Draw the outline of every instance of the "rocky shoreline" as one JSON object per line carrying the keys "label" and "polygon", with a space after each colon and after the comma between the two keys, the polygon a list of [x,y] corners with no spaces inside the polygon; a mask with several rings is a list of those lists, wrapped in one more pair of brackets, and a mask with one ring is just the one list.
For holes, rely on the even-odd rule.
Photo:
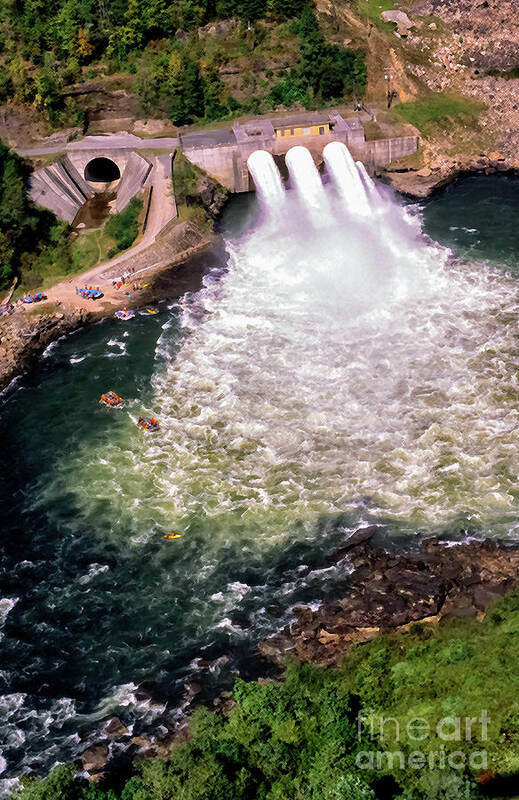
{"label": "rocky shoreline", "polygon": [[432,160],[419,169],[408,168],[397,164],[392,168],[387,168],[379,177],[400,193],[410,198],[419,200],[427,198],[456,180],[469,175],[485,175],[500,174],[519,175],[519,159],[508,159],[501,153],[496,151],[489,153],[481,153],[471,156],[438,157]]}
{"label": "rocky shoreline", "polygon": [[0,329],[0,391],[5,389],[16,378],[35,364],[39,355],[53,342],[63,336],[71,333],[95,319],[95,315],[82,309],[57,311],[53,313],[30,318],[21,313],[14,314],[1,320]]}
{"label": "rocky shoreline", "polygon": [[355,532],[334,555],[328,563],[353,570],[348,593],[314,610],[307,605],[293,608],[295,620],[279,634],[259,644],[261,655],[279,662],[288,654],[293,654],[301,661],[327,666],[338,665],[354,646],[374,638],[378,633],[405,629],[415,623],[436,623],[447,617],[456,616],[483,618],[487,608],[494,600],[515,588],[519,580],[519,548],[487,540],[453,544],[427,539],[416,552],[404,553],[389,550],[376,544],[376,537],[381,530],[375,525]]}
{"label": "rocky shoreline", "polygon": [[[294,621],[282,631],[257,645],[260,655],[281,666],[287,656],[324,667],[335,667],[357,646],[372,639],[380,633],[405,630],[414,624],[434,624],[450,617],[472,617],[482,621],[493,601],[516,588],[519,580],[519,547],[488,540],[451,543],[429,538],[412,551],[403,552],[386,546],[379,525],[358,529],[328,558],[323,566],[334,566],[351,576],[348,590],[341,596],[316,608],[297,606],[293,609]],[[175,730],[160,725],[155,732],[136,735],[116,717],[107,718],[102,724],[98,739],[83,752],[78,763],[85,777],[94,782],[110,782],[116,773],[128,772],[133,759],[151,757],[166,758],[174,746],[188,737],[188,714],[199,701],[201,686],[186,682],[180,717]],[[212,702],[216,710],[223,712],[234,703],[227,692]]]}
{"label": "rocky shoreline", "polygon": [[225,259],[222,238],[212,233],[199,238],[199,242],[188,250],[174,256],[170,255],[167,263],[149,272],[146,277],[149,282],[146,288],[131,298],[122,298],[119,304],[104,303],[99,307],[94,306],[91,311],[83,308],[70,308],[65,303],[46,312],[38,308],[29,311],[19,310],[0,319],[0,392],[6,389],[14,379],[34,368],[43,352],[50,344],[63,336],[71,334],[80,328],[112,316],[115,310],[124,307],[136,309],[167,299],[175,300],[186,292],[199,289],[207,258],[210,254]]}

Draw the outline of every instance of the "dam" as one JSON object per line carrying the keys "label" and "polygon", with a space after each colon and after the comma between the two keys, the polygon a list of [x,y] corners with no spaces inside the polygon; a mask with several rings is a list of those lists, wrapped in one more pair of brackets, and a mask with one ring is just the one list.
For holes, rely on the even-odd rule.
{"label": "dam", "polygon": [[355,161],[360,161],[368,174],[372,175],[392,162],[417,150],[419,138],[418,131],[410,125],[399,126],[398,131],[390,126],[380,127],[378,139],[366,136],[366,121],[358,115],[346,118],[335,110],[313,112],[295,112],[287,116],[260,117],[221,128],[179,131],[178,137],[143,139],[127,132],[86,137],[59,147],[25,151],[19,154],[31,157],[55,156],[55,161],[33,172],[30,193],[35,202],[72,224],[82,206],[97,192],[103,191],[108,183],[116,196],[114,211],[122,211],[133,197],[153,187],[153,202],[172,201],[157,192],[157,161],[169,163],[166,172],[171,176],[172,156],[180,149],[188,160],[224,186],[232,193],[242,193],[256,190],[247,160],[254,151],[261,150],[270,152],[284,177],[288,175],[285,157],[288,151],[296,145],[303,145],[308,149],[319,169],[324,165],[323,152],[328,143],[339,142],[347,146]]}
{"label": "dam", "polygon": [[404,135],[367,140],[364,126],[359,118],[346,119],[337,111],[316,112],[297,112],[285,117],[273,119],[260,118],[244,123],[236,122],[228,134],[212,138],[209,133],[204,137],[198,134],[181,136],[182,148],[185,156],[193,163],[218,180],[233,193],[254,191],[255,187],[247,163],[249,157],[255,150],[264,150],[271,153],[282,172],[286,174],[284,159],[288,151],[296,145],[303,145],[310,151],[318,165],[323,163],[322,153],[327,144],[335,140],[345,144],[355,160],[360,160],[370,174],[389,165],[393,161],[417,151],[419,137],[417,131],[411,126],[404,126]]}

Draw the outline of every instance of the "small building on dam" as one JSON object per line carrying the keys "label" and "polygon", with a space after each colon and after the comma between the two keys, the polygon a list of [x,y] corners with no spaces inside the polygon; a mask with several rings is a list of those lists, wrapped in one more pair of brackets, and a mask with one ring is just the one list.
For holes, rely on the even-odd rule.
{"label": "small building on dam", "polygon": [[[368,172],[372,174],[397,159],[415,152],[418,146],[418,132],[411,126],[400,126],[399,135],[383,136],[384,127],[389,134],[397,131],[390,126],[379,127],[379,138],[366,138],[365,128],[358,116],[346,119],[336,110],[314,112],[295,112],[285,117],[261,117],[245,122],[237,121],[229,128],[180,132],[178,138],[143,139],[128,133],[88,136],[65,145],[64,152],[57,153],[53,163],[34,172],[31,181],[31,196],[36,203],[51,210],[59,217],[72,223],[82,207],[96,192],[103,191],[109,183],[116,197],[113,210],[121,211],[133,197],[148,188],[151,196],[157,174],[164,175],[166,157],[179,148],[189,160],[234,193],[253,191],[254,185],[246,163],[255,150],[266,150],[272,154],[282,174],[286,174],[285,155],[292,146],[303,145],[309,149],[319,166],[324,148],[331,141],[342,141],[349,149],[355,159],[363,162]],[[171,156],[167,172],[171,173]],[[155,169],[160,158],[160,170]]]}

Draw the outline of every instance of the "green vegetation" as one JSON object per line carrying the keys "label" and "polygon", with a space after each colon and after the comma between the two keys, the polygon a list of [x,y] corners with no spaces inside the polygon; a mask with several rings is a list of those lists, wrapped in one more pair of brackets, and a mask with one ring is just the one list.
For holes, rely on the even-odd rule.
{"label": "green vegetation", "polygon": [[175,152],[173,164],[173,178],[175,197],[178,203],[182,205],[192,205],[201,203],[198,191],[198,183],[201,171],[185,157],[180,149]]}
{"label": "green vegetation", "polygon": [[491,69],[487,70],[486,74],[493,77],[498,77],[507,80],[519,79],[519,67],[514,67],[507,70]]}
{"label": "green vegetation", "polygon": [[[75,781],[71,767],[57,767],[46,780],[30,779],[17,800],[243,800],[375,800],[382,797],[397,800],[467,800],[486,796],[475,780],[479,771],[487,768],[481,751],[487,752],[488,770],[506,777],[519,772],[519,677],[516,666],[519,655],[519,596],[518,592],[494,605],[483,622],[465,618],[443,622],[438,626],[417,624],[408,632],[380,636],[367,645],[359,646],[341,669],[330,670],[290,663],[283,682],[236,682],[231,703],[225,713],[198,709],[191,720],[191,739],[174,747],[168,761],[144,758],[119,794]],[[415,766],[417,751],[422,755],[421,769]],[[466,719],[472,720],[467,734]]]}
{"label": "green vegetation", "polygon": [[[116,3],[99,3],[95,0],[84,0],[78,4],[70,0],[43,3],[38,0],[22,0],[16,3],[3,3],[0,8],[0,21],[3,35],[0,39],[0,102],[10,100],[33,105],[55,126],[83,123],[83,112],[66,88],[83,80],[114,73],[127,73],[124,86],[136,91],[145,114],[166,115],[176,124],[216,121],[241,113],[255,113],[288,101],[315,104],[316,99],[324,100],[362,94],[366,81],[364,61],[357,53],[326,44],[308,0],[175,0],[169,4],[161,0],[120,0]],[[268,57],[289,54],[295,66],[291,74],[284,68],[260,78],[241,62],[253,55]],[[220,66],[234,60],[242,74],[235,87],[241,99],[233,97],[233,87],[225,84],[220,73]],[[227,34],[213,36],[200,30],[205,23],[232,18]],[[300,38],[300,53],[297,47],[297,34]]]}
{"label": "green vegetation", "polygon": [[139,217],[143,208],[143,203],[139,198],[133,197],[124,210],[119,213],[111,215],[106,222],[104,230],[106,235],[115,239],[115,247],[107,254],[111,258],[120,252],[131,247],[139,233]]}
{"label": "green vegetation", "polygon": [[454,120],[468,124],[476,121],[479,114],[485,107],[480,103],[471,99],[459,97],[454,97],[441,93],[437,93],[423,99],[405,103],[401,103],[394,107],[394,112],[405,121],[414,125],[426,137],[437,124],[445,124]]}
{"label": "green vegetation", "polygon": [[59,221],[50,213],[39,209],[28,199],[26,187],[30,170],[21,159],[0,141],[0,289],[8,286],[15,274],[22,278],[31,276],[27,283],[28,288],[34,288],[43,275],[57,270],[60,274],[67,274],[72,267],[70,254],[68,246],[69,226]]}
{"label": "green vegetation", "polygon": [[[177,220],[181,222],[189,220],[199,228],[209,231],[212,227],[212,218],[201,198],[200,189],[203,184],[204,173],[195,165],[190,162],[179,149],[175,153],[173,164],[173,181],[178,215]],[[226,190],[220,187],[220,192],[226,195]]]}
{"label": "green vegetation", "polygon": [[391,22],[384,22],[381,17],[382,12],[394,9],[396,4],[391,0],[356,0],[356,9],[361,19],[365,18],[368,24],[388,33],[392,33],[396,28],[396,24]]}
{"label": "green vegetation", "polygon": [[367,81],[367,72],[363,58],[354,51],[327,44],[318,24],[314,11],[309,4],[303,8],[298,24],[298,30],[300,42],[300,63],[285,79],[273,87],[267,99],[274,108],[280,104],[288,106],[297,102],[309,107],[320,102],[347,97],[363,95]]}

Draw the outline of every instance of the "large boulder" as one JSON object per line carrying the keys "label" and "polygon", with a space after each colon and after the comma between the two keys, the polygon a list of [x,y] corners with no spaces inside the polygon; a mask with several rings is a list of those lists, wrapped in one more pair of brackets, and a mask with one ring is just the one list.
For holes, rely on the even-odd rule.
{"label": "large boulder", "polygon": [[413,26],[413,24],[405,12],[397,10],[389,10],[381,13],[382,21],[389,22],[394,22],[397,26],[397,31],[400,36],[407,36],[409,31]]}
{"label": "large boulder", "polygon": [[89,773],[96,773],[104,770],[109,759],[109,745],[101,744],[92,747],[85,751],[81,756],[82,765],[84,770]]}
{"label": "large boulder", "polygon": [[197,190],[201,201],[204,207],[213,218],[216,218],[226,202],[228,194],[227,190],[215,180],[206,175],[201,175],[198,179],[197,186]]}

